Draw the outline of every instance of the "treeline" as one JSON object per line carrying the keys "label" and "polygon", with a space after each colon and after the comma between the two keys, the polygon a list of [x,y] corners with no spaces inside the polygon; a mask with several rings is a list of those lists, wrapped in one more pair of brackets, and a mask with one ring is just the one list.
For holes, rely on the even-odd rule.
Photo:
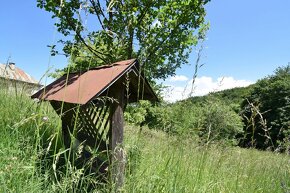
{"label": "treeline", "polygon": [[282,151],[287,150],[290,152],[290,65],[276,69],[274,75],[271,75],[257,82],[254,86],[249,96],[243,100],[241,107],[244,125],[244,136],[240,142],[240,145],[244,147],[255,147],[259,149],[265,149],[278,150]]}
{"label": "treeline", "polygon": [[200,143],[216,143],[216,142],[234,145],[238,145],[242,147],[253,147],[264,150],[266,149],[280,151],[289,151],[290,143],[290,65],[275,70],[274,74],[260,80],[256,83],[247,87],[230,89],[213,93],[203,96],[194,97],[171,104],[165,102],[153,105],[146,101],[142,101],[139,103],[128,106],[125,115],[127,123],[139,125],[141,130],[144,124],[153,129],[160,129],[170,134],[194,138]]}

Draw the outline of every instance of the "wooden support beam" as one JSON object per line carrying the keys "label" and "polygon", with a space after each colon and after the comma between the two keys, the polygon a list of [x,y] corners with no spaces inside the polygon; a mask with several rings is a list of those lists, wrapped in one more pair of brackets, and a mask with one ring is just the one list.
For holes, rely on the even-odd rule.
{"label": "wooden support beam", "polygon": [[123,185],[124,181],[125,160],[123,146],[123,142],[124,120],[124,115],[123,117],[124,109],[124,86],[120,85],[117,92],[113,92],[113,97],[118,101],[113,103],[112,108],[111,124],[110,133],[111,134],[110,141],[110,148],[112,152],[111,156],[111,174],[113,182],[115,185],[115,191],[118,192]]}

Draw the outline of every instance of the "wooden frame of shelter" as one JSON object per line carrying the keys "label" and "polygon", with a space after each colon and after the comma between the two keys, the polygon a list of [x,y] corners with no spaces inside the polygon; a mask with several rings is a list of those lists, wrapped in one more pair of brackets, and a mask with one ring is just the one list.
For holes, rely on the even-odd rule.
{"label": "wooden frame of shelter", "polygon": [[[65,147],[70,148],[73,143],[71,139],[72,133],[78,142],[101,151],[111,151],[111,158],[109,163],[105,164],[97,161],[96,166],[101,173],[105,172],[105,168],[110,164],[114,163],[115,167],[112,167],[112,176],[118,188],[123,184],[124,157],[122,148],[123,140],[123,126],[124,122],[123,113],[127,103],[136,102],[140,99],[152,101],[158,101],[158,98],[150,86],[143,73],[141,73],[139,64],[137,59],[122,61],[111,64],[90,69],[84,72],[66,74],[61,77],[50,84],[33,95],[32,98],[49,101],[62,120],[62,130]],[[84,159],[89,156],[84,155]]]}

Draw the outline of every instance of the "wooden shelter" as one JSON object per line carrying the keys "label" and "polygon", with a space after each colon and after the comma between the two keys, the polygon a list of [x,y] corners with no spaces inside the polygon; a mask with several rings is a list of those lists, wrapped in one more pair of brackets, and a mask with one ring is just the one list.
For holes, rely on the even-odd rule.
{"label": "wooden shelter", "polygon": [[[123,180],[124,159],[122,150],[123,136],[123,112],[127,103],[136,102],[140,99],[152,101],[157,101],[158,99],[145,77],[140,71],[138,60],[133,59],[122,61],[111,64],[90,69],[84,72],[78,73],[70,73],[64,75],[33,95],[32,98],[49,101],[62,120],[62,128],[64,143],[68,149],[73,145],[72,135],[80,143],[101,152],[109,150],[111,157],[108,164],[100,161],[94,164],[97,169],[101,172],[110,164],[115,163],[113,169],[112,174],[117,185],[120,186]],[[89,155],[85,154],[83,159],[88,159]]]}

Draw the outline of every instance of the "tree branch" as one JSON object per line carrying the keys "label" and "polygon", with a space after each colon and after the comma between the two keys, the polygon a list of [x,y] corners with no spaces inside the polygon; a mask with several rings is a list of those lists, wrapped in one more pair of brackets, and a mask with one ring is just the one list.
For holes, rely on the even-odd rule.
{"label": "tree branch", "polygon": [[[105,29],[105,28],[101,19],[99,15],[98,8],[97,10],[97,6],[94,1],[95,0],[88,0],[90,1],[97,16],[98,20],[101,25],[104,31]],[[105,20],[106,18],[104,16],[102,11],[100,7],[98,6],[99,9],[101,13],[104,18]]]}
{"label": "tree branch", "polygon": [[[151,52],[149,52],[149,55],[148,55],[143,63],[144,64],[146,64],[148,60],[151,56],[152,54],[156,52],[162,48],[162,44],[164,44],[164,42],[174,35],[174,30],[175,32],[177,28],[181,25],[182,25],[182,18],[180,21],[174,28],[171,32],[170,35],[165,38],[157,45],[156,45],[154,49],[151,49]],[[194,8],[196,9],[191,12],[192,14],[195,13],[195,12],[198,6],[199,7],[201,4],[201,2],[199,2],[199,5]],[[163,34],[163,31],[160,31],[156,36],[158,37],[162,32]],[[137,58],[138,58],[140,53],[139,53]],[[191,16],[187,16],[185,17],[189,17]]]}
{"label": "tree branch", "polygon": [[141,13],[137,20],[137,26],[140,24],[144,17],[147,12],[151,6],[153,6],[156,2],[157,1],[153,1],[149,2],[147,6],[139,13]]}
{"label": "tree branch", "polygon": [[104,13],[103,12],[103,11],[101,7],[100,1],[98,0],[97,1],[97,2],[100,12],[106,21],[107,21],[107,19]]}
{"label": "tree branch", "polygon": [[105,59],[98,55],[98,54],[103,55],[104,55],[104,54],[94,49],[85,42],[85,41],[78,30],[77,29],[77,28],[70,20],[66,14],[64,14],[65,17],[67,22],[76,33],[76,34],[79,39],[94,55],[105,63],[107,63],[107,61]]}
{"label": "tree branch", "polygon": [[82,36],[81,36],[79,32],[76,31],[76,34],[77,36],[86,47],[97,57],[105,63],[108,63],[105,59],[98,55],[98,54],[103,55],[104,55],[104,54],[94,49],[86,43]]}

